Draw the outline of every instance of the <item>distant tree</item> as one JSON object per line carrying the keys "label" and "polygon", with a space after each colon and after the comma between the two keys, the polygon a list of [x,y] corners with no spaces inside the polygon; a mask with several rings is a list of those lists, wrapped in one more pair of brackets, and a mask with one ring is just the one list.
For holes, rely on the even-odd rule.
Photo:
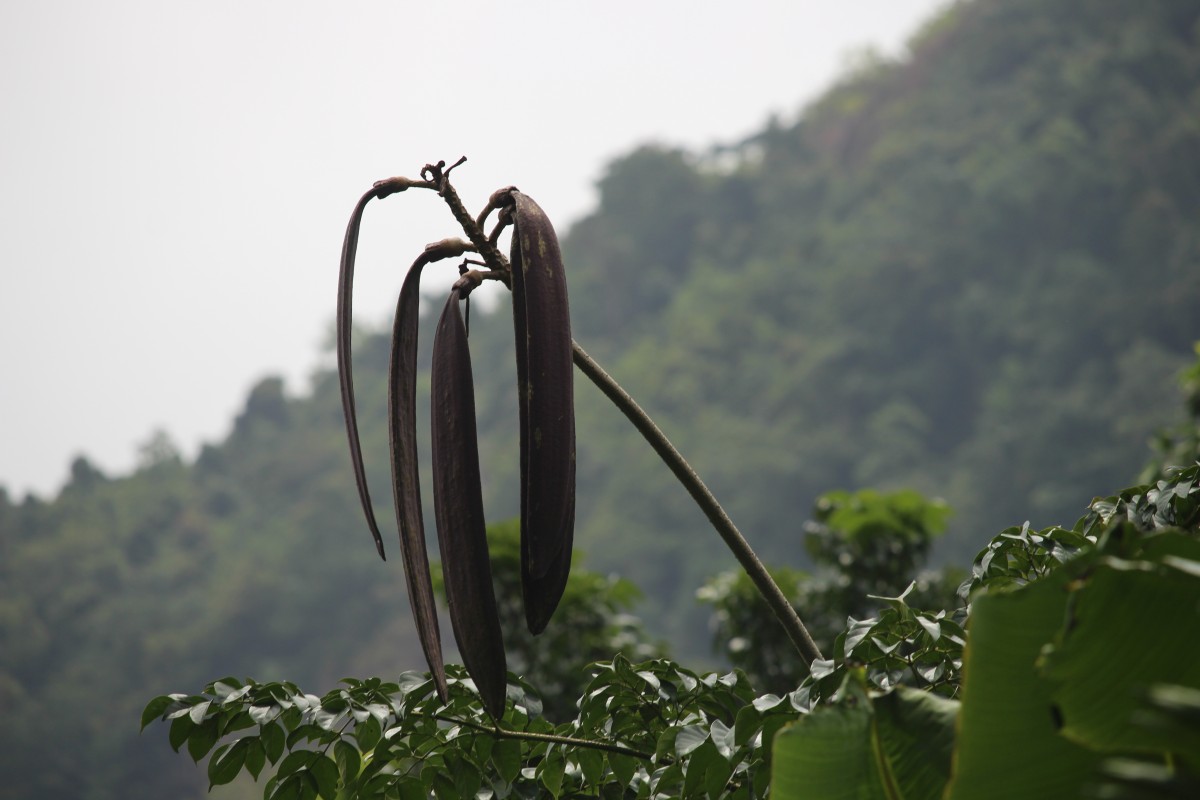
{"label": "distant tree", "polygon": [[70,466],[70,474],[69,487],[83,491],[87,491],[106,481],[107,477],[84,456],[80,455],[73,459]]}
{"label": "distant tree", "polygon": [[140,469],[152,469],[171,464],[178,464],[182,461],[180,449],[169,433],[160,429],[153,432],[149,438],[138,447],[138,465]]}
{"label": "distant tree", "polygon": [[[845,629],[849,618],[864,619],[878,612],[883,597],[895,597],[907,592],[906,601],[912,608],[953,608],[962,573],[954,569],[931,570],[924,568],[933,542],[944,530],[950,511],[942,501],[928,500],[912,490],[881,493],[870,489],[856,492],[829,492],[816,500],[813,520],[804,524],[804,546],[818,569],[812,574],[783,568],[771,572],[793,605],[802,612],[823,652],[833,652],[836,637]],[[713,607],[712,625],[714,649],[747,674],[756,687],[771,692],[793,691],[807,673],[805,665],[769,615],[761,597],[744,575],[730,570],[710,579],[696,594],[701,601]]]}

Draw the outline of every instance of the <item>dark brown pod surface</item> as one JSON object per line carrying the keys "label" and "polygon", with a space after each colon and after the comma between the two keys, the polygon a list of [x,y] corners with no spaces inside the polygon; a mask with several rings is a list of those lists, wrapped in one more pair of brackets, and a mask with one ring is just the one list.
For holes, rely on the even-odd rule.
{"label": "dark brown pod surface", "polygon": [[565,274],[557,236],[548,218],[534,200],[512,189],[514,231],[512,241],[513,304],[517,354],[521,459],[522,574],[527,623],[532,632],[541,633],[557,606],[570,570],[575,504],[575,432],[574,428],[572,344]]}
{"label": "dark brown pod surface", "polygon": [[447,602],[456,642],[466,668],[478,688],[487,712],[497,720],[503,715],[507,684],[507,671],[503,640],[491,573],[478,460],[476,420],[470,354],[465,326],[459,307],[460,291],[453,289],[437,326],[433,350],[431,431],[432,435],[434,504]]}

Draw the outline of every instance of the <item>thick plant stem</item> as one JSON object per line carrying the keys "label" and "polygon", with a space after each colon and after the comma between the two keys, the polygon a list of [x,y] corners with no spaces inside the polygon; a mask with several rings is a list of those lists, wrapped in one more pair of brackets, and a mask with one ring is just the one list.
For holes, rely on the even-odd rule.
{"label": "thick plant stem", "polygon": [[685,487],[742,566],[808,665],[823,656],[799,616],[733,522],[699,476],[636,401],[575,342],[573,342],[573,362],[632,423]]}

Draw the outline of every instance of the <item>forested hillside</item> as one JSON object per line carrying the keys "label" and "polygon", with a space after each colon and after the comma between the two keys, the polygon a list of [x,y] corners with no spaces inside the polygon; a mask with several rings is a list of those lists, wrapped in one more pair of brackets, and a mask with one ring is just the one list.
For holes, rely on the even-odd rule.
{"label": "forested hillside", "polygon": [[[774,124],[737,148],[702,156],[647,148],[621,159],[601,181],[601,209],[572,230],[567,242],[577,339],[610,362],[613,371],[663,422],[743,527],[773,559],[788,558],[813,495],[832,488],[907,486],[945,497],[956,511],[949,545],[961,559],[996,529],[1021,518],[1040,526],[1074,519],[1079,497],[1102,493],[1123,481],[1153,427],[1171,413],[1174,398],[1161,392],[1200,330],[1200,63],[1196,6],[1188,3],[979,2],[962,5],[927,26],[906,63],[867,68],[836,87],[792,125]],[[603,537],[611,565],[648,546],[665,556],[680,546],[671,531],[699,530],[703,522],[650,456],[616,433],[621,421],[599,410],[584,417],[586,475],[601,482],[584,500],[585,541]],[[638,580],[650,586],[670,585],[676,558],[636,559]],[[688,563],[701,558],[689,539]]]}
{"label": "forested hillside", "polygon": [[[1129,484],[1144,461],[1149,434],[1178,416],[1172,374],[1187,362],[1200,326],[1200,7],[1190,1],[977,0],[957,5],[927,26],[902,60],[861,66],[791,122],[772,121],[748,140],[700,154],[647,145],[614,161],[599,180],[600,206],[563,234],[575,337],[641,402],[688,457],[766,561],[803,567],[799,533],[815,495],[834,489],[913,487],[954,507],[943,555],[962,563],[998,529],[1027,518],[1038,527],[1077,519],[1087,498]],[[228,437],[186,464],[161,440],[134,475],[105,477],[80,458],[62,495],[53,499],[0,497],[0,717],[0,797],[179,797],[203,794],[203,776],[156,738],[137,739],[137,714],[147,698],[225,674],[291,679],[319,689],[346,675],[388,674],[420,666],[397,562],[379,563],[356,504],[335,377],[323,370],[294,397],[274,378],[256,385]],[[590,567],[631,577],[649,596],[643,612],[650,629],[670,636],[677,655],[695,660],[706,652],[705,612],[692,598],[704,578],[733,564],[702,516],[627,423],[581,377],[578,381],[578,543]],[[487,511],[496,522],[516,515],[517,430],[511,323],[505,303],[491,315],[472,313],[471,332]],[[388,333],[359,330],[356,353],[359,417],[381,517],[388,521],[384,375]],[[94,707],[90,729],[65,728],[59,715]],[[400,153],[398,172],[439,154]]]}

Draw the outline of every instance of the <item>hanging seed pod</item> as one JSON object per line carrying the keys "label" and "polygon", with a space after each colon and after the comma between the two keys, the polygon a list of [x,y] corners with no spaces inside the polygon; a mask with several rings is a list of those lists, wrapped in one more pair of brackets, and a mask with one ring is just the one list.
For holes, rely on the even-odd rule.
{"label": "hanging seed pod", "polygon": [[511,251],[512,284],[519,402],[521,489],[522,579],[527,624],[532,634],[542,632],[562,597],[570,569],[575,507],[575,437],[573,403],[572,342],[565,276],[557,236],[547,216],[532,199],[513,189],[510,193],[514,226]]}
{"label": "hanging seed pod", "polygon": [[448,694],[436,609],[424,532],[417,458],[415,407],[417,347],[417,325],[419,317],[419,286],[424,257],[420,257],[410,268],[402,285],[395,316],[388,377],[389,437],[395,510],[400,537],[403,563],[409,599],[420,642],[440,697],[445,700]]}
{"label": "hanging seed pod", "polygon": [[483,700],[484,707],[494,719],[502,718],[506,696],[507,670],[502,634],[491,574],[481,488],[471,362],[465,325],[458,303],[471,289],[468,277],[455,284],[437,325],[432,354],[432,448],[434,503],[447,604],[459,653]]}
{"label": "hanging seed pod", "polygon": [[462,254],[468,245],[460,240],[446,239],[427,246],[406,274],[397,303],[393,332],[388,381],[389,432],[393,493],[409,599],[421,644],[440,696],[444,701],[449,697],[424,532],[417,454],[416,417],[416,396],[420,277],[424,266],[433,261]]}
{"label": "hanging seed pod", "polygon": [[380,557],[386,560],[381,534],[374,515],[364,469],[356,415],[353,384],[350,329],[351,325],[354,267],[362,215],[369,200],[403,191],[416,183],[409,179],[399,177],[377,182],[360,198],[353,211],[347,227],[340,261],[336,324],[336,350],[340,389],[344,416],[347,428],[353,470],[361,504]]}
{"label": "hanging seed pod", "polygon": [[[468,245],[460,240],[448,239],[429,245],[410,268],[398,299],[389,372],[389,434],[395,504],[408,597],[422,648],[440,697],[447,699],[448,692],[423,527],[418,476],[416,469],[415,399],[417,329],[420,273],[426,263],[462,254]],[[341,254],[336,330],[339,382],[355,478],[363,510],[381,558],[384,554],[382,539],[373,511],[364,469],[358,431],[353,385],[350,333],[354,266],[362,214],[368,201],[413,187],[429,184],[395,177],[375,184],[359,201],[351,215]]]}

